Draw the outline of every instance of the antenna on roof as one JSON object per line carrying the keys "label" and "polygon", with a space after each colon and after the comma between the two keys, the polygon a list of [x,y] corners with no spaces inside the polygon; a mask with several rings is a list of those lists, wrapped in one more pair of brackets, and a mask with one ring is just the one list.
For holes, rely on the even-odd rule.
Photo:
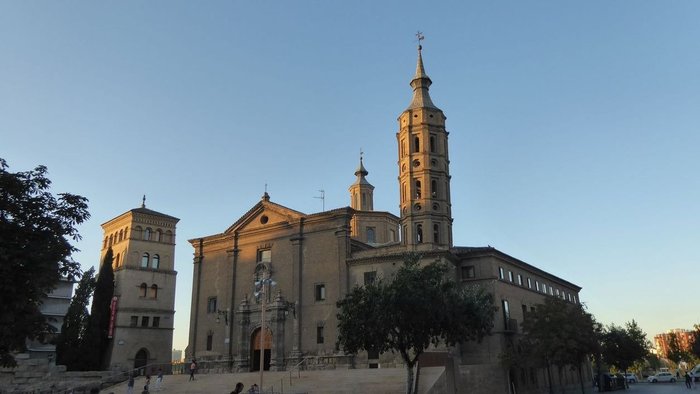
{"label": "antenna on roof", "polygon": [[321,189],[317,190],[322,194],[319,196],[314,196],[313,198],[319,199],[322,200],[322,212],[325,212],[325,190]]}

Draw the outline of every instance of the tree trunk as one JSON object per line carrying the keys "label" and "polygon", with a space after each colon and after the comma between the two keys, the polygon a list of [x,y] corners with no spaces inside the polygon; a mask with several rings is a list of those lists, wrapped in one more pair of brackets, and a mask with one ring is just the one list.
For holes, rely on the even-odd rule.
{"label": "tree trunk", "polygon": [[414,394],[413,387],[413,367],[411,366],[407,363],[406,365],[407,371],[406,393],[407,394]]}
{"label": "tree trunk", "polygon": [[584,394],[585,394],[585,390],[583,381],[581,364],[579,363],[577,368],[580,382],[581,389],[581,393]]}

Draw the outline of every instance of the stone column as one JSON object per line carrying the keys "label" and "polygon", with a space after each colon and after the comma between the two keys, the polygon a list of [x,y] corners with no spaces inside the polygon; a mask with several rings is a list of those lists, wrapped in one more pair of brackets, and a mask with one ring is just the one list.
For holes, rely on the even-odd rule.
{"label": "stone column", "polygon": [[274,301],[270,306],[270,328],[274,327],[273,344],[271,351],[271,358],[270,371],[278,371],[285,370],[285,326],[286,318],[285,314],[286,310],[286,303],[279,290]]}
{"label": "stone column", "polygon": [[241,302],[238,311],[239,321],[237,322],[241,325],[238,347],[239,350],[238,355],[235,360],[235,367],[237,372],[249,372],[250,333],[250,307],[246,296]]}

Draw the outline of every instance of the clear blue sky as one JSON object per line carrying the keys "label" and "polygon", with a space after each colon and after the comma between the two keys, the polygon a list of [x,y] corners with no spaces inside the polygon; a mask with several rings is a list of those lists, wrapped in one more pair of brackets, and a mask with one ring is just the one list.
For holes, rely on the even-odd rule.
{"label": "clear blue sky", "polygon": [[119,1],[0,1],[0,154],[15,172],[43,164],[49,167],[54,192],[67,191],[89,197],[92,220],[81,226],[78,259],[85,268],[98,264],[102,222],[140,205],[144,193],[149,208],[181,218],[177,234],[176,267],[178,275],[175,347],[184,349],[187,342],[192,274],[192,250],[186,240],[222,232],[258,201],[267,182],[272,201],[306,213],[321,211],[318,189],[326,190],[326,209],[349,205],[348,189],[362,148],[370,181],[375,187],[375,209],[398,213],[396,118],[409,104],[416,57],[415,31],[423,31],[425,68],[433,81],[431,98],[446,113],[450,144],[455,245],[492,246],[583,287],[581,298],[600,322],[621,324],[634,318],[650,336],[672,328],[688,328],[699,322],[700,168],[700,3],[696,1],[553,1],[445,2],[373,1],[331,2],[319,1]]}

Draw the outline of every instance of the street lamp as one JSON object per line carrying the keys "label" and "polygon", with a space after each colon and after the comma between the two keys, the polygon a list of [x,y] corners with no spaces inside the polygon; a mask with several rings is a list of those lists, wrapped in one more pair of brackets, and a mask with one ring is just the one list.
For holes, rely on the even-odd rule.
{"label": "street lamp", "polygon": [[228,326],[228,310],[217,310],[217,314],[216,321],[217,324],[220,323],[220,317],[218,316],[224,316],[225,325]]}
{"label": "street lamp", "polygon": [[257,270],[260,276],[255,282],[255,296],[260,299],[261,303],[260,342],[260,392],[263,392],[264,355],[264,340],[266,331],[265,324],[266,295],[270,286],[275,286],[276,282],[269,277],[270,275],[269,267],[265,263],[261,263]]}

